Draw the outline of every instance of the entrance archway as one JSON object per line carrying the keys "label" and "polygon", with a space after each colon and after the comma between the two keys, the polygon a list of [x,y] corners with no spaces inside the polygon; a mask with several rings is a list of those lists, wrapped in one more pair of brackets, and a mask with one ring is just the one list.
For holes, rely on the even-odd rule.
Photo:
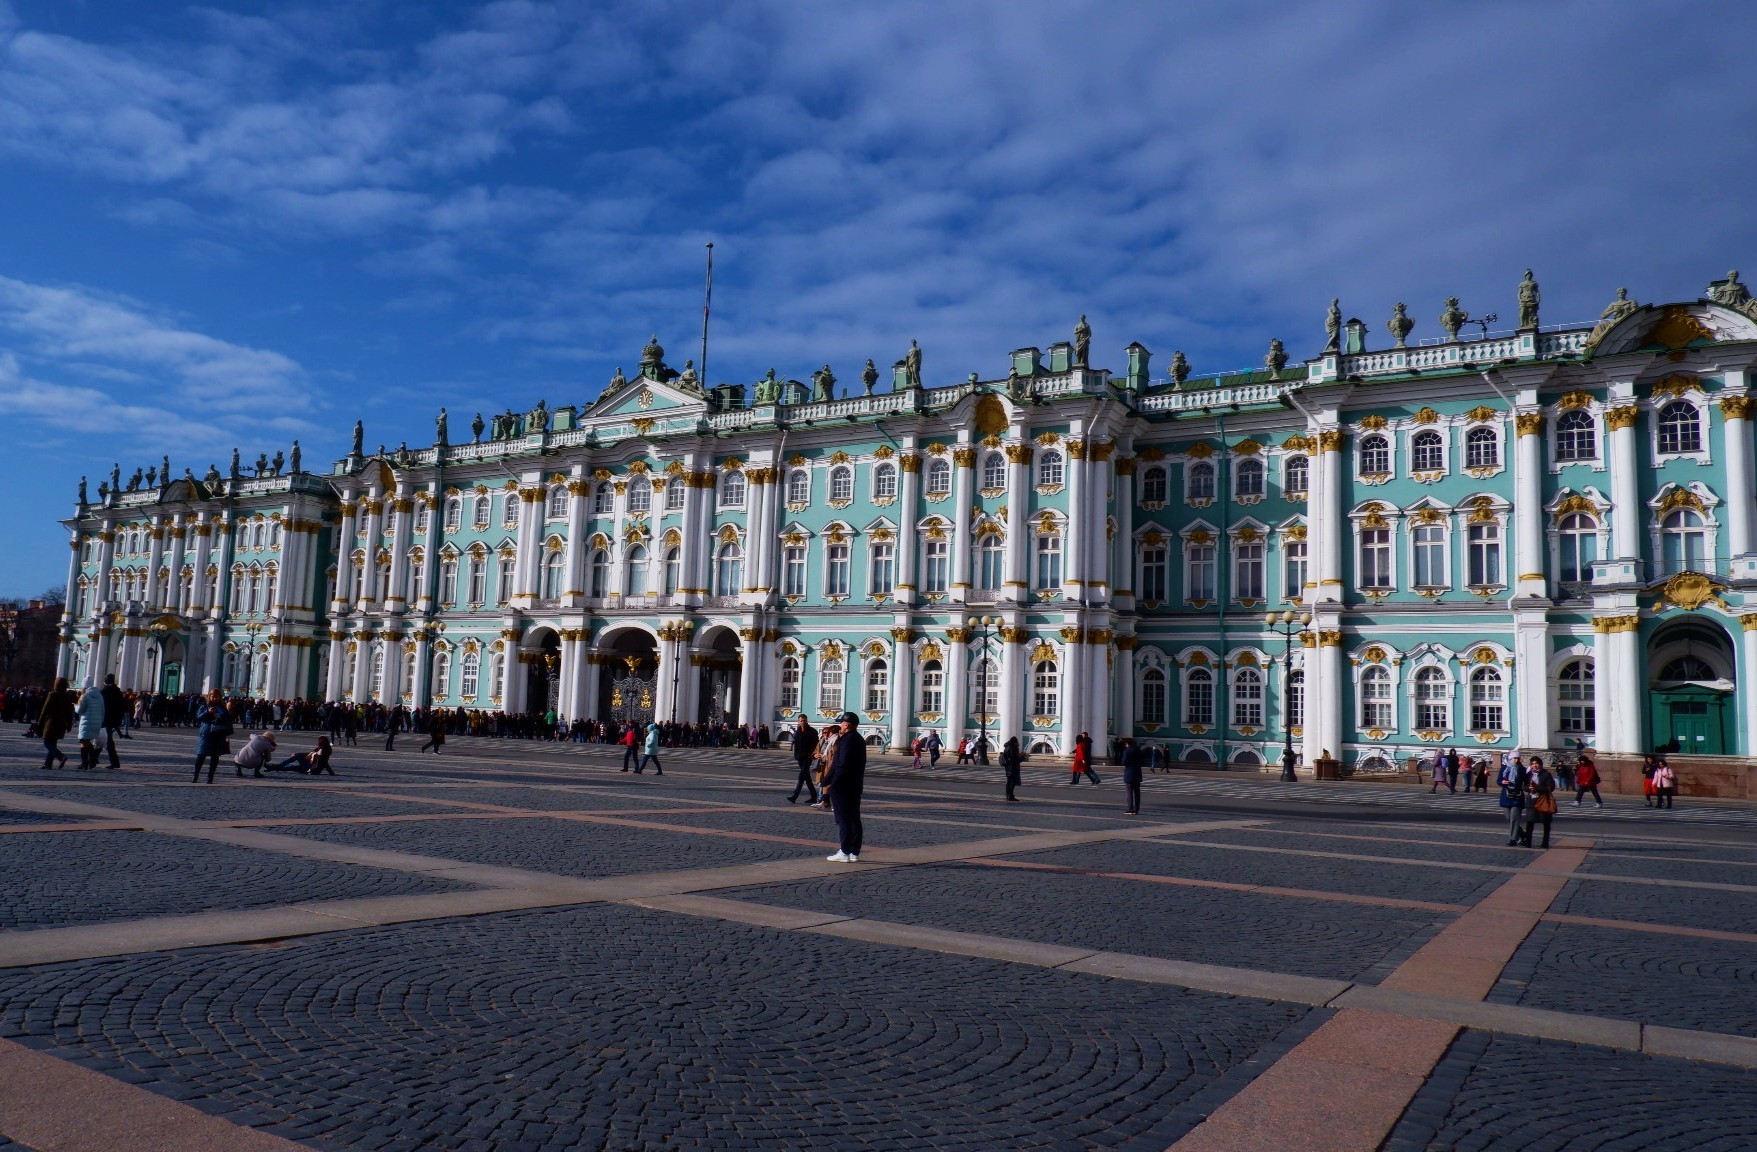
{"label": "entrance archway", "polygon": [[613,724],[645,724],[655,718],[656,687],[655,678],[658,665],[657,644],[651,635],[637,628],[624,628],[608,634],[601,640],[597,657],[603,664],[599,685],[596,715]]}
{"label": "entrance archway", "polygon": [[702,638],[703,644],[694,655],[699,668],[697,721],[707,723],[737,724],[739,716],[742,652],[740,640],[732,628],[721,626],[710,629]]}
{"label": "entrance archway", "polygon": [[520,654],[525,661],[525,712],[541,716],[559,713],[560,637],[553,629],[541,628],[532,631],[525,639]]}
{"label": "entrance archway", "polygon": [[1652,745],[1655,749],[1692,755],[1725,755],[1734,752],[1735,736],[1736,663],[1731,638],[1720,626],[1700,616],[1666,624],[1655,631],[1648,643],[1649,719]]}

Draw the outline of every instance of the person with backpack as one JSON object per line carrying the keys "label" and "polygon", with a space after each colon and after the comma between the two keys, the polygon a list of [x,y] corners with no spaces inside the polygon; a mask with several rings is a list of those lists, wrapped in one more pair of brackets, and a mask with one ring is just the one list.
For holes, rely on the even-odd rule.
{"label": "person with backpack", "polygon": [[91,684],[80,693],[75,708],[77,719],[77,735],[80,751],[80,769],[85,770],[95,768],[99,760],[99,748],[103,733],[104,709],[101,688]]}
{"label": "person with backpack", "polygon": [[105,710],[103,724],[106,740],[106,747],[110,770],[120,770],[120,764],[116,741],[118,731],[126,738],[130,738],[127,731],[130,709],[127,698],[117,685],[115,674],[107,674],[101,694]]}
{"label": "person with backpack", "polygon": [[930,769],[937,768],[937,762],[942,753],[943,743],[937,731],[929,731],[925,741],[925,748],[928,755],[928,765]]}

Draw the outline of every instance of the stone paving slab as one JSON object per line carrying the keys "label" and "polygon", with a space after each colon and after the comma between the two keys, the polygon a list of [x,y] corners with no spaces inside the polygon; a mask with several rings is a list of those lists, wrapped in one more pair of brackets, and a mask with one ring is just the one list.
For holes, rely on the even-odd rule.
{"label": "stone paving slab", "polygon": [[815,911],[1127,953],[1350,980],[1413,948],[1435,929],[1434,913],[1314,903],[1295,899],[1146,884],[1104,878],[946,864],[856,873],[786,884],[721,891],[720,896]]}
{"label": "stone paving slab", "polygon": [[1355,854],[1428,861],[1442,868],[1446,864],[1503,866],[1513,868],[1522,867],[1530,862],[1531,854],[1528,850],[1504,847],[1504,839],[1480,845],[1419,843],[1419,832],[1371,839],[1345,835],[1324,835],[1293,833],[1264,828],[1193,834],[1185,839],[1195,842],[1240,845],[1256,848],[1286,849],[1324,853]]}
{"label": "stone paving slab", "polygon": [[[628,908],[597,906],[338,935],[267,950],[223,949],[74,964],[0,975],[0,1033],[288,1138],[336,1148],[482,1150],[531,1147],[1165,1149],[1306,1019],[1309,1009],[849,941],[722,923],[705,936],[697,920]],[[345,972],[351,993],[339,999],[335,977]]]}
{"label": "stone paving slab", "polygon": [[[1588,862],[1590,867],[1631,874],[1621,861],[1630,859],[1653,858],[1661,860],[1714,862],[1721,861],[1737,862],[1750,866],[1757,866],[1757,848],[1721,843],[1691,843],[1678,840],[1643,839],[1635,840],[1612,836],[1596,838],[1595,850]],[[1729,869],[1728,881],[1734,873],[1743,873],[1745,869]]]}
{"label": "stone paving slab", "polygon": [[[812,840],[833,849],[838,842],[834,818],[831,812],[807,808],[775,811],[714,812],[694,811],[647,818],[659,823],[719,828]],[[973,823],[940,822],[924,814],[862,810],[866,844],[873,846],[910,847],[992,838],[1015,833],[1019,829]]]}
{"label": "stone paving slab", "polygon": [[1757,893],[1671,887],[1653,884],[1627,884],[1596,880],[1571,883],[1558,898],[1553,911],[1573,915],[1749,933],[1757,933]]}
{"label": "stone paving slab", "polygon": [[23,795],[68,801],[164,817],[198,820],[245,820],[283,818],[297,819],[428,813],[438,810],[424,804],[354,796],[345,791],[325,791],[322,782],[314,778],[301,778],[283,784],[276,773],[274,779],[228,777],[228,785],[172,787],[161,784],[77,787],[50,787],[19,790]]}
{"label": "stone paving slab", "polygon": [[589,789],[566,786],[403,786],[388,784],[377,787],[372,791],[421,799],[437,805],[472,804],[545,811],[610,811],[664,809],[692,810],[706,805],[691,803],[694,795],[673,795],[648,789],[632,790],[597,785]]}
{"label": "stone paving slab", "polygon": [[273,857],[239,848],[144,832],[109,831],[0,836],[0,931],[93,923],[224,908],[245,909],[278,906],[311,900],[456,891],[464,887],[442,879],[352,865]]}
{"label": "stone paving slab", "polygon": [[1596,851],[1589,856],[1583,872],[1600,875],[1613,875],[1689,883],[1744,886],[1757,889],[1757,866],[1704,860],[1680,860],[1654,859],[1646,854],[1615,854]]}
{"label": "stone paving slab", "polygon": [[89,818],[51,815],[40,812],[6,808],[0,808],[0,826],[18,826],[60,824],[80,824],[89,822]]}

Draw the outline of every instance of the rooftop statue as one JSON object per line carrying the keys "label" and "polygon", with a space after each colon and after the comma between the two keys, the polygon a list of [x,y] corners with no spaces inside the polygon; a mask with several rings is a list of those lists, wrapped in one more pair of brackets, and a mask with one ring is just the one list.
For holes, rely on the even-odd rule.
{"label": "rooftop statue", "polygon": [[1741,310],[1752,299],[1747,287],[1740,281],[1737,269],[1729,271],[1726,280],[1711,283],[1708,293],[1710,299],[1725,306]]}
{"label": "rooftop statue", "polygon": [[109,486],[106,482],[100,481],[98,488],[98,493],[100,501],[107,499],[111,490]]}
{"label": "rooftop statue", "polygon": [[278,449],[277,452],[271,461],[270,466],[272,474],[278,476],[281,474],[285,463],[285,457]]}
{"label": "rooftop statue", "polygon": [[112,472],[110,477],[109,488],[110,492],[121,492],[121,477],[119,464],[113,464]]}
{"label": "rooftop statue", "polygon": [[168,456],[162,456],[160,469],[159,471],[160,481],[162,485],[168,485],[171,481],[170,468],[168,460]]}
{"label": "rooftop statue", "polygon": [[442,407],[436,419],[436,433],[435,444],[441,446],[446,446],[448,442],[448,414],[446,408]]}
{"label": "rooftop statue", "polygon": [[1325,320],[1326,343],[1324,347],[1324,352],[1338,352],[1340,348],[1340,333],[1342,325],[1342,315],[1339,305],[1339,298],[1332,298]]}
{"label": "rooftop statue", "polygon": [[874,390],[880,374],[872,359],[868,357],[861,375],[863,385],[864,395],[869,396],[874,395]]}
{"label": "rooftop statue", "polygon": [[363,422],[357,420],[353,430],[350,455],[357,457],[363,455]]}
{"label": "rooftop statue", "polygon": [[1179,351],[1174,351],[1168,367],[1168,372],[1174,388],[1181,388],[1190,374],[1190,366],[1183,352]]}
{"label": "rooftop statue", "polygon": [[622,369],[618,365],[613,375],[606,388],[607,392],[623,387],[627,382]]}
{"label": "rooftop statue", "polygon": [[82,506],[88,502],[87,478],[82,475],[79,482],[77,495],[78,501]]}
{"label": "rooftop statue", "polygon": [[235,479],[240,475],[241,471],[240,451],[235,447],[232,452],[231,466],[229,475]]}
{"label": "rooftop statue", "polygon": [[540,399],[535,407],[528,415],[525,429],[527,433],[541,432],[547,430],[548,424],[548,411],[545,399]]}
{"label": "rooftop statue", "polygon": [[693,388],[698,384],[693,359],[686,359],[684,368],[678,377],[678,381],[685,386]]}
{"label": "rooftop statue", "polygon": [[905,381],[907,387],[917,388],[921,386],[922,380],[921,370],[922,366],[922,353],[917,341],[912,339],[910,348],[904,357]]}
{"label": "rooftop statue", "polygon": [[1527,268],[1518,288],[1518,294],[1520,309],[1519,328],[1524,329],[1536,329],[1539,324],[1539,314],[1540,292],[1532,270]]}
{"label": "rooftop statue", "polygon": [[1415,322],[1407,316],[1407,307],[1402,301],[1395,305],[1393,315],[1387,323],[1388,330],[1392,333],[1396,342],[1395,347],[1400,348],[1406,347],[1406,339],[1415,326]]}
{"label": "rooftop statue", "polygon": [[204,477],[204,482],[210,486],[218,484],[222,478],[222,474],[216,465],[210,464],[210,467]]}
{"label": "rooftop statue", "polygon": [[1081,314],[1073,332],[1073,364],[1078,367],[1086,367],[1090,365],[1088,359],[1091,334],[1091,329],[1087,322],[1085,314]]}
{"label": "rooftop statue", "polygon": [[157,486],[157,471],[156,467],[149,467],[146,472],[145,479],[146,486],[150,488]]}
{"label": "rooftop statue", "polygon": [[766,405],[778,403],[781,386],[775,369],[770,368],[765,375],[757,383],[755,391],[755,402],[759,405]]}
{"label": "rooftop statue", "polygon": [[1286,365],[1288,359],[1283,343],[1280,339],[1272,339],[1264,361],[1270,372],[1271,379],[1279,379],[1281,371]]}
{"label": "rooftop statue", "polygon": [[664,349],[658,342],[655,334],[650,339],[647,345],[643,347],[641,364],[643,368],[659,366],[663,363]]}
{"label": "rooftop statue", "polygon": [[1029,387],[1026,378],[1020,375],[1016,365],[1009,368],[1009,372],[1006,382],[1006,389],[1010,398],[1016,402],[1021,402],[1026,399]]}
{"label": "rooftop statue", "polygon": [[1469,315],[1459,307],[1459,297],[1447,297],[1445,309],[1439,317],[1439,321],[1449,341],[1457,342],[1459,329],[1469,320]]}
{"label": "rooftop statue", "polygon": [[833,390],[836,379],[827,363],[822,368],[812,374],[814,402],[825,402],[835,399]]}
{"label": "rooftop statue", "polygon": [[255,473],[257,477],[261,477],[267,474],[269,469],[270,463],[266,452],[259,453],[259,458],[255,465]]}
{"label": "rooftop statue", "polygon": [[485,422],[481,413],[477,412],[471,424],[473,442],[480,442],[484,430],[486,426]]}
{"label": "rooftop statue", "polygon": [[301,448],[298,440],[292,441],[289,463],[289,469],[291,473],[298,474],[301,470]]}

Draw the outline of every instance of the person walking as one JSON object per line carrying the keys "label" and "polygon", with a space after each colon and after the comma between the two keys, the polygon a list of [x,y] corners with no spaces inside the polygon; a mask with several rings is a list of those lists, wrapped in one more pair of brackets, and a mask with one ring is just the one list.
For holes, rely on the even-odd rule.
{"label": "person walking", "polygon": [[401,723],[401,706],[388,711],[386,718],[386,734],[385,751],[394,751],[394,741]]}
{"label": "person walking", "polygon": [[87,770],[95,768],[99,760],[101,740],[103,736],[104,710],[102,691],[97,685],[89,685],[81,692],[75,706],[77,721],[77,735],[80,752],[80,770]]}
{"label": "person walking", "polygon": [[1445,769],[1449,793],[1456,794],[1462,759],[1456,748],[1450,748],[1445,755]]}
{"label": "person walking", "polygon": [[1436,751],[1431,762],[1431,772],[1430,795],[1436,794],[1439,785],[1446,782],[1448,757],[1444,751]]}
{"label": "person walking", "polygon": [[1488,786],[1489,770],[1489,763],[1486,756],[1478,756],[1474,762],[1474,790],[1486,794]]}
{"label": "person walking", "polygon": [[196,758],[192,784],[200,781],[202,763],[206,759],[208,766],[207,783],[213,784],[219,756],[227,750],[227,740],[233,730],[231,718],[218,689],[210,691],[205,704],[196,712],[197,736]]}
{"label": "person walking", "polygon": [[1594,762],[1584,754],[1579,754],[1574,774],[1576,794],[1574,804],[1579,807],[1585,794],[1590,791],[1594,798],[1596,807],[1602,808],[1603,804],[1598,785],[1600,777]]}
{"label": "person walking", "polygon": [[663,775],[662,765],[659,758],[660,738],[660,730],[657,722],[649,722],[642,745],[642,755],[635,769],[635,774],[641,774],[648,760],[652,762],[656,775]]}
{"label": "person walking", "polygon": [[1670,809],[1674,807],[1674,799],[1676,792],[1677,780],[1675,771],[1663,755],[1656,760],[1652,776],[1654,795],[1654,807],[1659,808]]}
{"label": "person walking", "polygon": [[936,769],[938,760],[942,754],[943,743],[937,731],[930,731],[926,738],[925,747],[927,752],[930,769]]}
{"label": "person walking", "polygon": [[1096,785],[1102,782],[1092,767],[1090,761],[1091,739],[1086,732],[1080,732],[1075,740],[1069,785],[1076,785],[1083,774]]}
{"label": "person walking", "polygon": [[813,774],[813,768],[819,742],[818,734],[802,712],[797,721],[792,740],[792,754],[796,764],[797,774],[793,790],[787,799],[790,804],[797,803],[801,790],[809,797],[809,804],[818,804],[819,796]]}
{"label": "person walking", "polygon": [[839,718],[839,728],[828,770],[823,783],[833,809],[839,835],[839,851],[826,858],[833,862],[857,862],[863,843],[863,829],[860,810],[867,756],[866,744],[857,734],[858,717],[853,711],[844,711]]}
{"label": "person walking", "polygon": [[1022,782],[1022,774],[1021,769],[1023,757],[1017,736],[1007,738],[1000,754],[1000,761],[1004,772],[1005,788],[1005,799],[1009,802],[1017,802],[1016,790]]}
{"label": "person walking", "polygon": [[120,770],[120,762],[116,742],[118,730],[126,738],[130,738],[127,732],[128,719],[130,710],[128,700],[117,685],[115,674],[108,674],[100,694],[104,705],[104,716],[103,725],[110,770]]}
{"label": "person walking", "polygon": [[75,717],[76,696],[68,687],[67,677],[56,677],[50,691],[44,697],[37,720],[37,729],[46,751],[43,769],[52,769],[58,766],[65,769],[67,756],[58,750],[58,743],[74,725]]}
{"label": "person walking", "polygon": [[1545,849],[1549,847],[1552,820],[1557,809],[1555,778],[1544,765],[1540,757],[1532,756],[1527,774],[1527,794],[1528,798],[1527,817],[1519,843],[1531,849],[1535,827],[1541,823],[1543,830],[1542,843],[1536,846]]}
{"label": "person walking", "polygon": [[446,738],[446,720],[444,711],[436,711],[430,720],[428,738],[426,742],[418,749],[418,753],[431,749],[436,755],[440,754]]}
{"label": "person walking", "polygon": [[1651,753],[1643,756],[1642,774],[1643,784],[1644,806],[1649,807],[1654,806],[1655,790],[1654,777],[1657,764],[1656,759]]}
{"label": "person walking", "polygon": [[1123,782],[1126,796],[1126,814],[1139,815],[1141,807],[1141,792],[1145,754],[1136,741],[1125,737],[1121,742]]}
{"label": "person walking", "polygon": [[635,726],[631,723],[625,725],[619,743],[625,748],[621,772],[627,772],[638,769],[639,759],[639,739]]}
{"label": "person walking", "polygon": [[1520,840],[1525,802],[1526,780],[1526,769],[1517,759],[1509,758],[1502,766],[1498,780],[1500,791],[1498,803],[1508,814],[1508,846],[1516,846]]}
{"label": "person walking", "polygon": [[971,763],[971,739],[966,736],[960,738],[957,747],[955,765],[962,765]]}
{"label": "person walking", "polygon": [[923,738],[917,737],[911,743],[911,749],[912,757],[910,765],[911,770],[921,770],[925,751]]}

